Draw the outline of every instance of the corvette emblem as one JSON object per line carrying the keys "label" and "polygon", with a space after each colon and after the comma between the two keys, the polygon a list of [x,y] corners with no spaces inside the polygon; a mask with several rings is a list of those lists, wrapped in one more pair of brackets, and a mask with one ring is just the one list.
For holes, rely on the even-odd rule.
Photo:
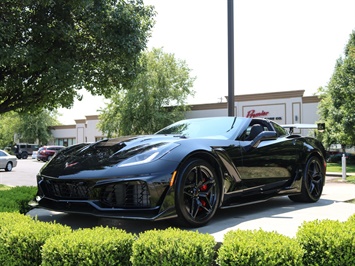
{"label": "corvette emblem", "polygon": [[78,164],[78,162],[70,163],[66,162],[65,164],[65,168],[72,167]]}

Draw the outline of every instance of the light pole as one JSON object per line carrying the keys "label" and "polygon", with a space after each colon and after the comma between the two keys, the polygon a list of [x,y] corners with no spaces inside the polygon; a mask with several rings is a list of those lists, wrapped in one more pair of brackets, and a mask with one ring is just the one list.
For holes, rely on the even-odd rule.
{"label": "light pole", "polygon": [[234,116],[234,12],[233,1],[235,0],[228,0],[228,12],[227,10],[228,16],[228,69],[228,116]]}

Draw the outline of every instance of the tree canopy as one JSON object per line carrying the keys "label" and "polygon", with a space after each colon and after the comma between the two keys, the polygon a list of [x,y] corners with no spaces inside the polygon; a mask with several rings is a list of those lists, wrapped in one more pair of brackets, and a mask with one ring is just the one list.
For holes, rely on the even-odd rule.
{"label": "tree canopy", "polygon": [[326,126],[326,130],[323,134],[323,140],[326,146],[328,146],[333,143],[345,145],[354,145],[355,143],[355,92],[355,31],[353,31],[345,48],[344,57],[337,60],[333,74],[326,88],[320,88],[319,92],[320,92],[321,101],[318,109],[319,111],[321,121],[325,122]]}
{"label": "tree canopy", "polygon": [[109,96],[112,92],[128,84],[137,73],[139,55],[145,48],[153,23],[154,12],[153,7],[144,5],[142,0],[2,0],[0,4],[0,114],[13,110],[20,111],[32,111],[44,108],[53,109],[60,107],[67,108],[71,107],[75,98],[80,99],[79,89],[84,88],[95,95]]}
{"label": "tree canopy", "polygon": [[50,130],[50,127],[59,123],[57,119],[58,115],[56,111],[43,110],[35,114],[22,113],[20,114],[13,111],[0,115],[0,149],[3,149],[5,147],[14,145],[14,136],[20,140],[20,142],[32,143],[47,144],[52,137]]}
{"label": "tree canopy", "polygon": [[5,147],[9,147],[13,145],[14,141],[14,136],[17,131],[19,123],[20,123],[20,118],[18,114],[14,112],[7,112],[6,114],[0,115],[0,149],[4,149]]}
{"label": "tree canopy", "polygon": [[119,135],[146,134],[154,133],[163,127],[171,123],[184,118],[185,113],[188,107],[185,103],[188,96],[194,93],[192,89],[194,77],[190,77],[190,70],[185,61],[177,59],[173,54],[164,53],[162,49],[154,49],[143,54],[140,61],[140,66],[144,69],[130,86],[119,92],[117,92],[110,98],[110,102],[105,109],[101,111],[99,129],[110,137]]}

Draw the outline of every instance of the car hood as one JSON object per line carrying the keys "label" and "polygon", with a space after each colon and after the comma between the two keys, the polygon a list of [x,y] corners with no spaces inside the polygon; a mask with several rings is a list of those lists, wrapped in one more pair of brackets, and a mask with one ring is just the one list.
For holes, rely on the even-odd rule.
{"label": "car hood", "polygon": [[[102,175],[106,172],[105,176],[115,168],[115,175],[117,175],[117,168],[121,169],[120,173],[124,173],[126,168],[133,168],[138,169],[141,164],[146,164],[158,160],[180,144],[177,143],[185,139],[183,136],[171,135],[148,135],[146,136],[131,136],[112,139],[106,139],[92,144],[82,145],[78,148],[70,147],[61,151],[49,162],[40,170],[40,175],[55,177],[74,175],[78,178],[85,175],[87,177],[91,175],[95,176]],[[97,171],[101,171],[100,175]]]}

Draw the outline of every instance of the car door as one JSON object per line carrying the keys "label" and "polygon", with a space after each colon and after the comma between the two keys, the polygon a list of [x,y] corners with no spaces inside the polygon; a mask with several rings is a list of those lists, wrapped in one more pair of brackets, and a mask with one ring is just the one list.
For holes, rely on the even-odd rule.
{"label": "car door", "polygon": [[5,167],[7,162],[6,158],[6,154],[4,152],[0,151],[0,169],[6,168]]}
{"label": "car door", "polygon": [[[300,151],[302,147],[302,143],[297,141],[297,139],[291,139],[287,138],[287,133],[281,127],[276,129],[274,124],[269,124],[265,121],[251,120],[250,128],[254,125],[261,125],[263,131],[276,131],[276,137],[273,139],[269,139],[263,140],[253,146],[250,144],[255,144],[253,141],[257,135],[252,138],[246,138],[242,141],[240,141],[241,149],[240,157],[235,157],[234,162],[237,168],[243,183],[244,187],[251,189],[254,188],[259,192],[263,189],[263,192],[285,186],[286,182],[291,182],[296,172],[300,155]],[[252,129],[250,129],[250,134],[252,133]]]}

